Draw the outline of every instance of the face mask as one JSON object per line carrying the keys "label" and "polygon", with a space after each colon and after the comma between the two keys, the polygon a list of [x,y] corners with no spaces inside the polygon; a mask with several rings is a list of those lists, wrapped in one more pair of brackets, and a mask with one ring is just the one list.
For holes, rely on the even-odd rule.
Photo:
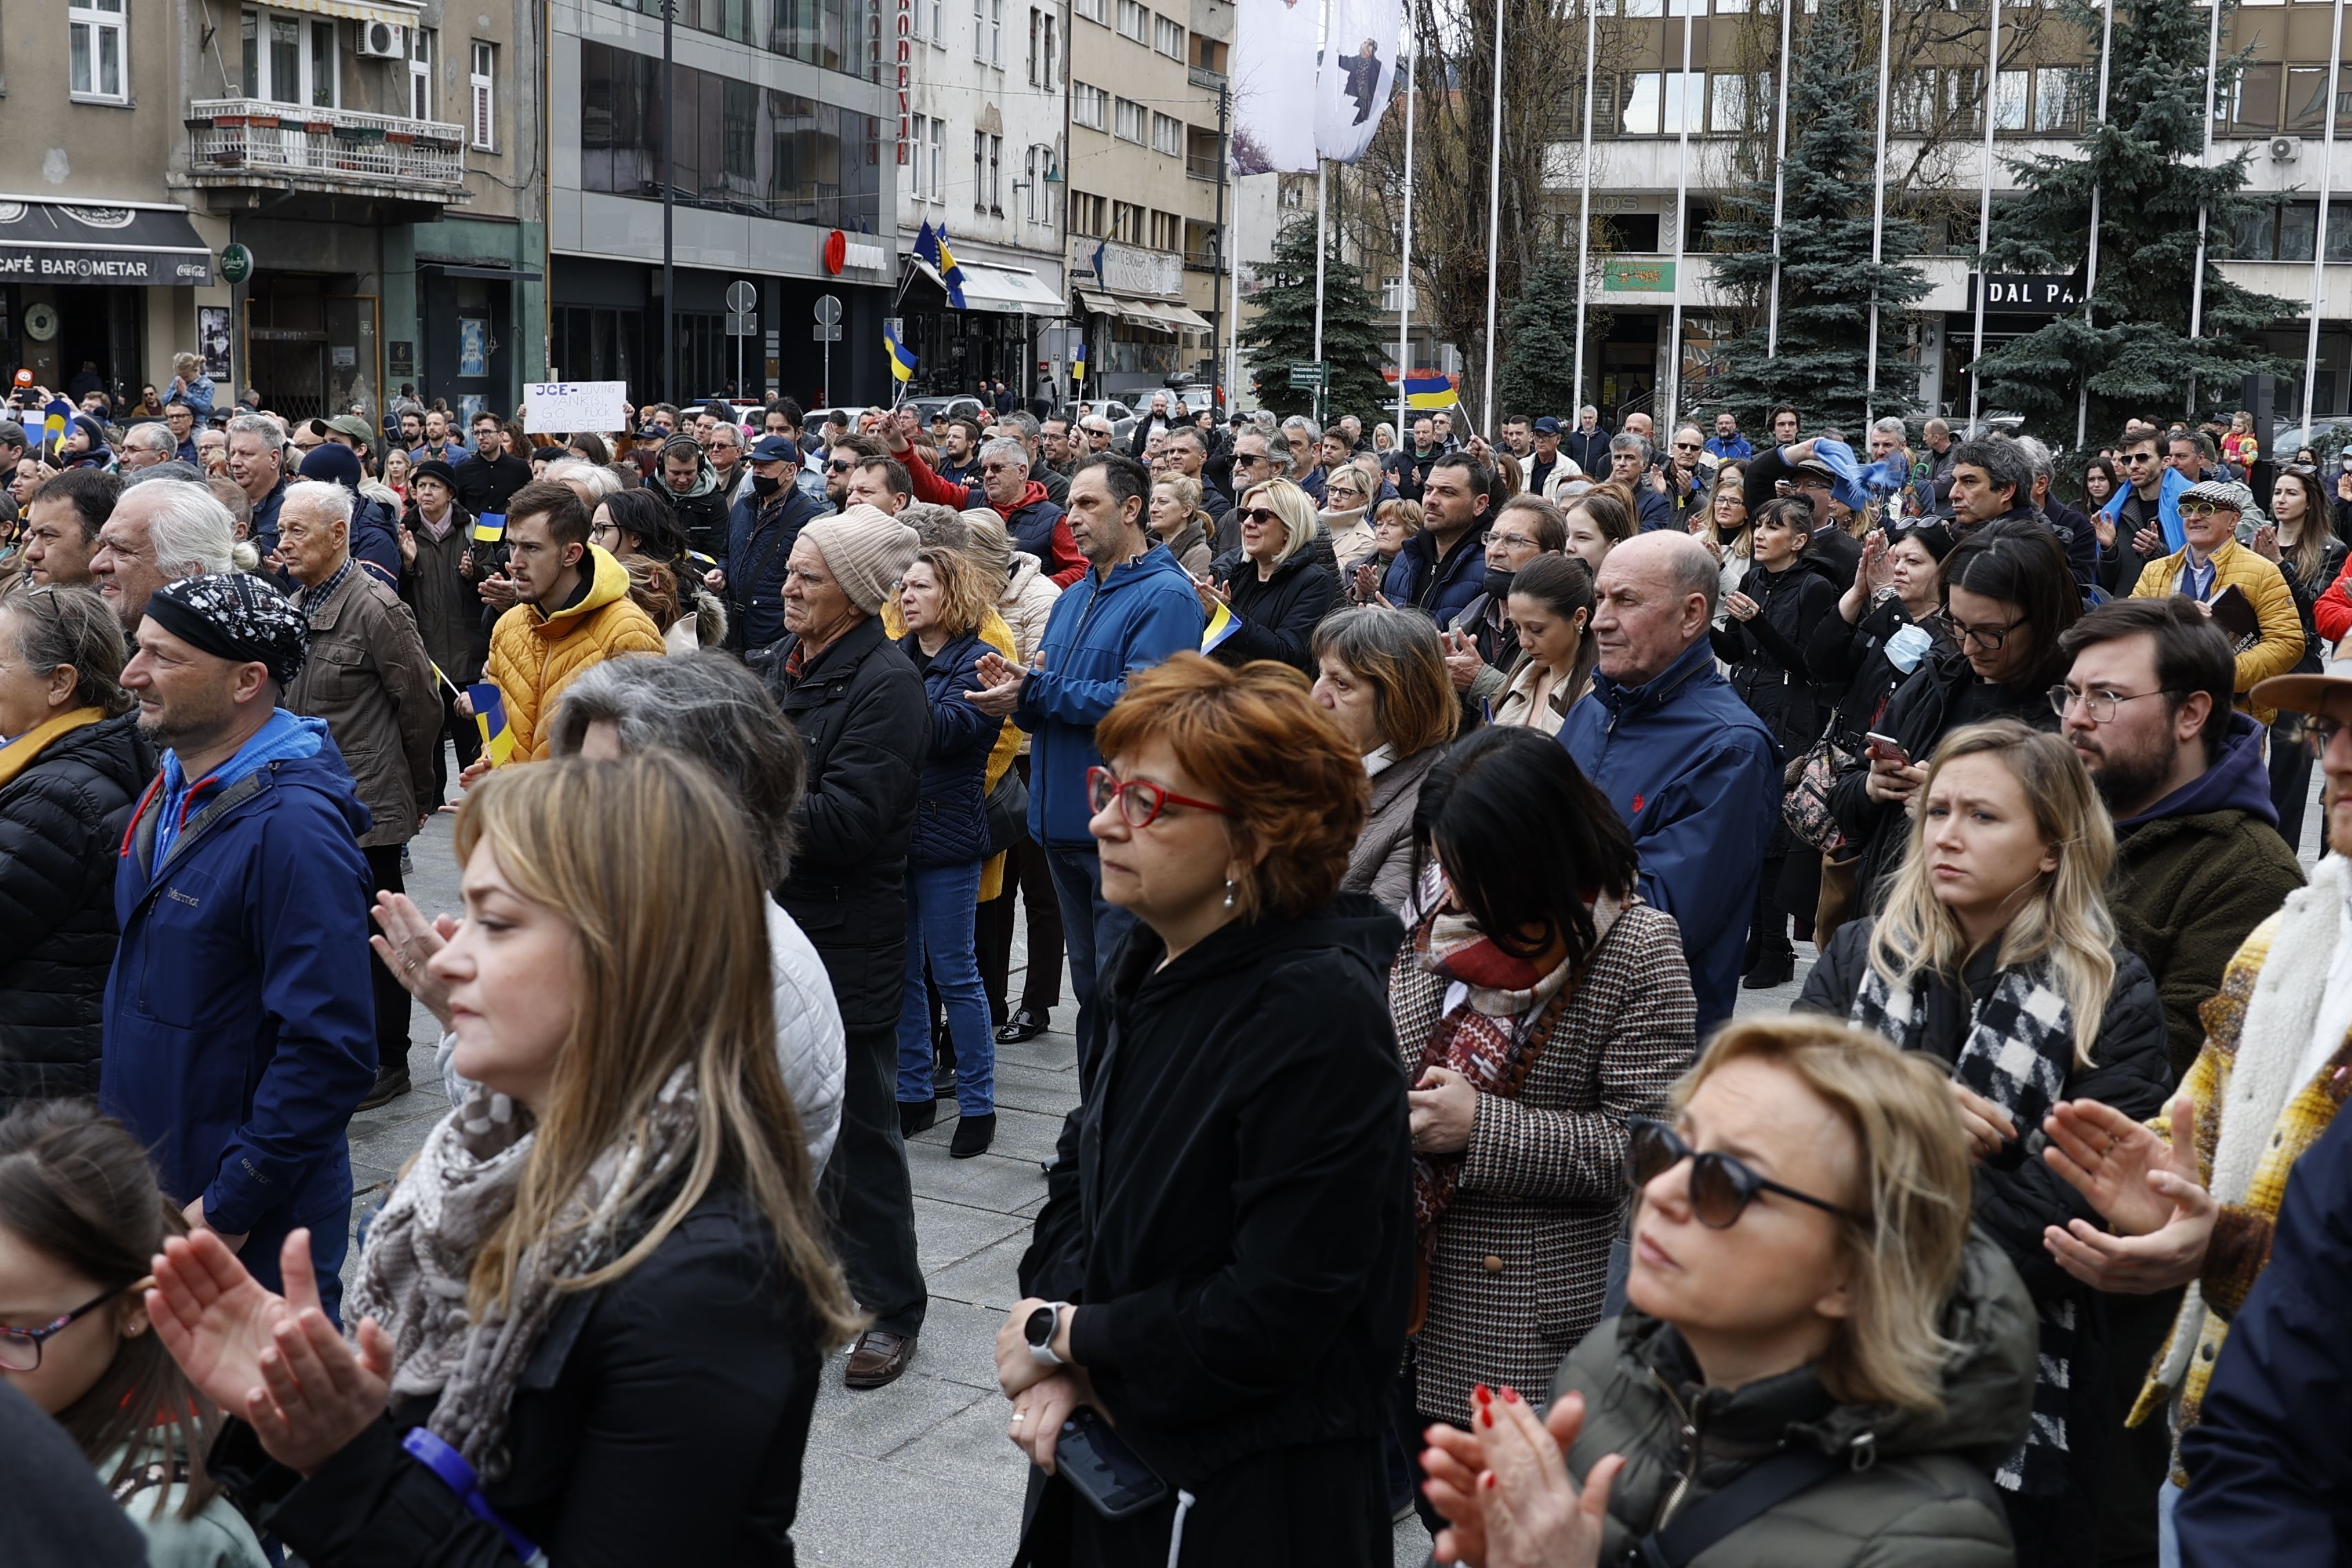
{"label": "face mask", "polygon": [[1908,675],[1934,645],[1931,635],[1916,624],[1906,624],[1890,636],[1882,648],[1889,663],[1899,671]]}
{"label": "face mask", "polygon": [[1482,581],[1482,593],[1498,600],[1507,595],[1516,574],[1512,570],[1489,565],[1485,571]]}
{"label": "face mask", "polygon": [[773,495],[781,487],[781,478],[754,473],[751,481],[754,492],[763,498]]}

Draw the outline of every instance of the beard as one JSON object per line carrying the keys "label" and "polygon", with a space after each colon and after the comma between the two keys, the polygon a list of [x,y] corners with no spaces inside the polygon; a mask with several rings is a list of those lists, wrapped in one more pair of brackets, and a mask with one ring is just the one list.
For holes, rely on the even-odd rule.
{"label": "beard", "polygon": [[2155,804],[2171,772],[2171,755],[2161,748],[2128,752],[2103,747],[2085,755],[2078,745],[2078,753],[2092,769],[2095,786],[2116,818],[2130,816]]}

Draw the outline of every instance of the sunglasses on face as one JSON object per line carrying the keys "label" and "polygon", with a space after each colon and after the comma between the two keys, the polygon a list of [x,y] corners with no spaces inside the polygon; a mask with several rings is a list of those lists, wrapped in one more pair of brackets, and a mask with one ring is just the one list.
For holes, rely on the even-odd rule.
{"label": "sunglasses on face", "polygon": [[1720,1230],[1731,1227],[1757,1197],[1768,1192],[1858,1222],[1865,1217],[1848,1208],[1759,1176],[1736,1157],[1719,1152],[1695,1152],[1673,1128],[1658,1121],[1639,1117],[1626,1120],[1629,1137],[1625,1163],[1626,1174],[1637,1191],[1685,1160],[1691,1161],[1689,1199],[1694,1215],[1707,1227]]}
{"label": "sunglasses on face", "polygon": [[1284,521],[1278,512],[1264,508],[1252,508],[1241,511],[1241,519],[1244,523],[1253,522],[1262,525],[1284,525]]}

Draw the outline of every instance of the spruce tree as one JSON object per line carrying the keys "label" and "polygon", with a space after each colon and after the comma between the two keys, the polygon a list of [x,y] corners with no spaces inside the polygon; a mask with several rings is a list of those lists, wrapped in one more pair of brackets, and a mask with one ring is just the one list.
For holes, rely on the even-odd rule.
{"label": "spruce tree", "polygon": [[1801,410],[1809,428],[1833,423],[1855,437],[1864,411],[1871,302],[1880,305],[1874,414],[1906,413],[1916,404],[1916,380],[1904,363],[1906,309],[1928,291],[1922,270],[1909,259],[1925,247],[1918,226],[1889,212],[1884,222],[1882,264],[1871,264],[1874,162],[1875,55],[1864,45],[1876,37],[1875,12],[1855,0],[1825,0],[1796,45],[1789,91],[1777,354],[1768,355],[1768,300],[1773,269],[1773,184],[1769,170],[1745,186],[1711,229],[1717,279],[1750,308],[1748,327],[1723,348],[1727,372],[1711,384],[1709,404],[1738,413],[1745,427],[1761,428],[1770,407],[1786,401]]}
{"label": "spruce tree", "polygon": [[[1277,233],[1271,259],[1256,270],[1263,284],[1251,297],[1256,314],[1238,333],[1240,342],[1249,349],[1259,403],[1280,416],[1314,414],[1314,388],[1290,385],[1290,365],[1315,360],[1315,221],[1309,216],[1292,220]],[[1323,355],[1330,380],[1325,401],[1327,423],[1353,412],[1370,427],[1395,398],[1383,372],[1392,342],[1360,268],[1341,259],[1335,245],[1325,256]]]}
{"label": "spruce tree", "polygon": [[1522,291],[1503,317],[1497,383],[1501,408],[1533,417],[1554,414],[1573,427],[1579,398],[1576,384],[1576,260],[1573,249],[1546,248],[1526,275]]}
{"label": "spruce tree", "polygon": [[[2011,161],[2024,187],[2013,200],[1997,205],[1991,256],[1994,270],[2081,273],[2086,260],[2093,187],[2100,189],[2100,267],[2088,322],[2078,310],[1988,353],[1980,363],[1983,406],[2019,410],[2032,430],[2059,447],[2074,443],[2079,398],[2087,381],[2087,431],[2093,439],[2111,437],[2132,414],[2160,417],[2182,412],[2193,379],[2200,412],[2236,406],[2242,375],[2290,368],[2263,346],[2258,334],[2269,321],[2298,311],[2293,301],[2251,292],[2230,282],[2218,268],[2239,217],[2257,204],[2243,194],[2250,152],[2204,167],[2202,119],[2210,15],[2186,0],[2124,0],[2113,27],[2106,124],[2097,123],[2095,98],[2085,101],[2080,155]],[[2200,335],[2188,336],[2200,204],[2208,213]],[[2102,13],[2081,0],[2064,0],[2063,12],[2096,38]],[[2226,58],[2221,63],[2221,102],[2244,62]]]}

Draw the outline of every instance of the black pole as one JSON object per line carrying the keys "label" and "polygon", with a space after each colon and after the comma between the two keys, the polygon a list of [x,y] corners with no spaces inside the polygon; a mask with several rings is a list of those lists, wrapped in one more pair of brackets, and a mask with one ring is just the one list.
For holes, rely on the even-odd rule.
{"label": "black pole", "polygon": [[664,131],[663,170],[663,301],[662,317],[664,338],[665,400],[677,401],[673,230],[674,179],[675,81],[672,46],[676,0],[662,0]]}

